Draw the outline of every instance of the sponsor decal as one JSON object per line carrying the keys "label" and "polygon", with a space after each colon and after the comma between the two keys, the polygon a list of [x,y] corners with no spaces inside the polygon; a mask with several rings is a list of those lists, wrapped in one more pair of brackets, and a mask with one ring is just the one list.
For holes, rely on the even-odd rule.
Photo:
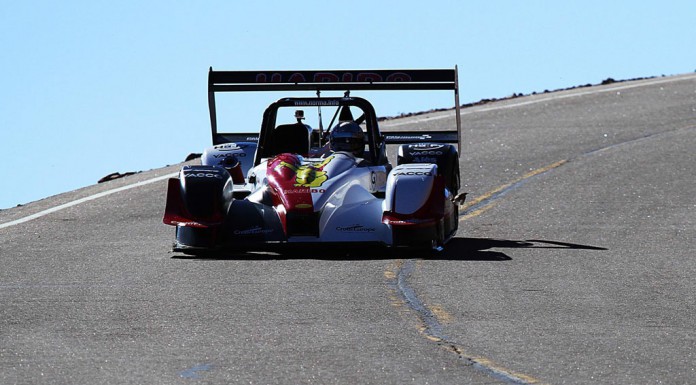
{"label": "sponsor decal", "polygon": [[285,195],[289,194],[293,194],[314,193],[324,194],[326,191],[325,189],[315,188],[310,188],[312,189],[306,188],[299,188],[295,189],[290,189],[284,190]]}
{"label": "sponsor decal", "polygon": [[193,221],[175,221],[177,222],[172,222],[179,226],[188,227],[204,227],[204,226],[197,222]]}
{"label": "sponsor decal", "polygon": [[213,158],[219,159],[217,158],[224,158],[233,155],[237,157],[246,157],[247,155],[246,153],[242,152],[237,152],[239,153],[229,154],[213,154]]}
{"label": "sponsor decal", "polygon": [[432,136],[427,134],[417,135],[390,135],[386,134],[386,139],[393,140],[391,139],[410,140],[423,140],[432,139]]}
{"label": "sponsor decal", "polygon": [[[281,169],[285,167],[289,168],[294,171],[295,175],[294,187],[306,187],[315,188],[319,187],[328,180],[328,174],[322,169],[334,159],[334,155],[324,160],[323,162],[316,164],[303,165],[299,167],[285,161],[281,161],[276,167],[276,171],[281,172]],[[295,193],[306,192],[315,192],[319,193],[325,191],[322,189],[317,189],[316,191],[298,190],[294,190]]]}
{"label": "sponsor decal", "polygon": [[400,172],[397,172],[392,175],[397,176],[404,175],[411,176],[415,175],[418,176],[430,176],[434,175],[430,172],[414,171],[404,171]]}
{"label": "sponsor decal", "polygon": [[337,106],[340,104],[338,101],[324,100],[318,100],[314,101],[295,101],[294,104],[296,106]]}
{"label": "sponsor decal", "polygon": [[251,228],[240,230],[235,230],[233,233],[236,235],[253,235],[264,234],[273,232],[273,230],[271,229],[265,229],[259,226]]}
{"label": "sponsor decal", "polygon": [[223,144],[215,146],[214,147],[215,149],[224,151],[243,150],[243,149],[248,147],[249,146],[245,144],[229,143],[225,143],[227,144]]}
{"label": "sponsor decal", "polygon": [[[431,152],[435,150],[440,150],[445,146],[441,144],[423,143],[419,143],[421,144],[412,144],[407,147],[412,150],[421,152],[425,151],[429,151]],[[441,155],[442,151],[437,151],[440,153],[437,155]]]}
{"label": "sponsor decal", "polygon": [[412,81],[412,77],[408,74],[403,72],[384,73],[366,72],[342,72],[308,72],[304,73],[300,72],[282,73],[278,72],[272,73],[266,73],[264,72],[256,74],[256,82],[261,83],[303,83],[312,82],[316,83],[329,82],[366,82],[370,83],[375,82],[408,82]]}
{"label": "sponsor decal", "polygon": [[437,158],[430,157],[426,157],[416,156],[417,157],[413,157],[412,161],[418,163],[435,163],[437,162]]}
{"label": "sponsor decal", "polygon": [[302,166],[297,170],[296,175],[295,186],[312,187],[318,187],[322,185],[328,178],[327,173],[319,169],[309,166]]}
{"label": "sponsor decal", "polygon": [[219,173],[203,172],[184,172],[184,176],[188,178],[210,178],[223,179],[223,178]]}
{"label": "sponsor decal", "polygon": [[336,230],[342,232],[366,233],[371,233],[376,231],[376,229],[372,227],[366,227],[360,224],[354,224],[352,225],[344,226],[340,226],[336,227]]}

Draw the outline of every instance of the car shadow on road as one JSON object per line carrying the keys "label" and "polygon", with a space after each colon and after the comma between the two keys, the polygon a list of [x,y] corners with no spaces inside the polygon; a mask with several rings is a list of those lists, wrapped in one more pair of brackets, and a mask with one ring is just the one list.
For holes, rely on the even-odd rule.
{"label": "car shadow on road", "polygon": [[606,248],[594,246],[564,242],[545,240],[514,240],[483,238],[453,238],[446,246],[443,251],[434,254],[429,258],[433,259],[452,260],[475,261],[505,261],[513,259],[503,252],[491,249],[569,249],[596,250],[607,250]]}
{"label": "car shadow on road", "polygon": [[399,249],[394,250],[382,248],[347,248],[325,247],[298,248],[291,250],[256,252],[219,252],[193,256],[177,253],[172,256],[173,259],[192,259],[205,261],[216,260],[220,261],[229,260],[282,260],[305,259],[347,261],[362,260],[382,260],[412,258],[439,260],[482,261],[507,261],[513,259],[502,251],[491,249],[566,249],[602,251],[607,249],[602,247],[547,240],[513,240],[482,238],[471,238],[455,237],[449,241],[443,250],[431,252],[425,251],[407,251]]}

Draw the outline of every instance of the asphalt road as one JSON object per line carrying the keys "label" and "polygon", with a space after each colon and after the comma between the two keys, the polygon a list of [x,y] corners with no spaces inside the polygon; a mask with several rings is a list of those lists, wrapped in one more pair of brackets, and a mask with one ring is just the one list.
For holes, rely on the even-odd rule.
{"label": "asphalt road", "polygon": [[[460,166],[469,202],[462,212],[458,237],[442,252],[426,258],[369,251],[362,253],[314,252],[280,256],[251,255],[240,258],[192,259],[170,252],[173,229],[161,224],[166,182],[161,177],[176,172],[178,166],[138,174],[0,212],[0,384],[328,384],[335,383],[416,384],[565,383],[684,384],[696,382],[696,204],[696,75],[690,74],[516,98],[463,110],[464,148]],[[441,128],[452,123],[447,111],[387,122],[384,129]]]}

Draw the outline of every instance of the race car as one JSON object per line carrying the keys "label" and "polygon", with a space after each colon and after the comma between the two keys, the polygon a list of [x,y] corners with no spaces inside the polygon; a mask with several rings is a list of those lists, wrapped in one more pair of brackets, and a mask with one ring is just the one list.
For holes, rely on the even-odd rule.
{"label": "race car", "polygon": [[[321,71],[209,71],[209,105],[213,145],[203,152],[200,165],[185,165],[177,177],[169,180],[163,223],[176,227],[174,251],[193,254],[221,251],[252,251],[312,244],[364,246],[375,245],[393,248],[440,249],[457,232],[460,179],[459,160],[461,137],[457,74],[455,69],[423,70]],[[436,131],[399,131],[381,132],[373,105],[364,98],[351,96],[351,92],[363,90],[410,90],[454,90],[456,130]],[[219,132],[215,93],[242,91],[315,91],[316,97],[284,97],[270,104],[264,111],[259,132]],[[314,128],[304,122],[308,109],[317,112],[318,127]],[[387,154],[387,145],[399,145],[395,166],[390,163]],[[323,91],[341,91],[343,96],[321,96]],[[323,113],[333,118],[324,130]]]}

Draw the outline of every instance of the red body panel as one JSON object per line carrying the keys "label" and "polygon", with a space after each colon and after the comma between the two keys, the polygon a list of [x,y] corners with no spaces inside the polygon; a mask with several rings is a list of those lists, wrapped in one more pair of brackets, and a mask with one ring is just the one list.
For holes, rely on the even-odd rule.
{"label": "red body panel", "polygon": [[318,187],[322,185],[329,177],[323,169],[333,157],[328,158],[321,163],[315,164],[302,164],[302,159],[298,156],[293,154],[285,153],[275,157],[268,162],[266,176],[273,193],[274,205],[283,205],[287,212],[308,213],[313,213],[315,209],[312,197],[312,192],[316,192]]}

